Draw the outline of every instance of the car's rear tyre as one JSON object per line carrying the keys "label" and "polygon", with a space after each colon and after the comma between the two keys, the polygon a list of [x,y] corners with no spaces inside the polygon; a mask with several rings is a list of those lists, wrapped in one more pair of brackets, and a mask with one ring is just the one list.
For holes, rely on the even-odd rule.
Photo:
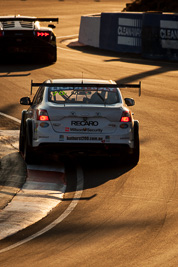
{"label": "car's rear tyre", "polygon": [[20,130],[19,141],[19,151],[22,155],[24,152],[24,137],[22,133],[22,126],[20,126]]}
{"label": "car's rear tyre", "polygon": [[35,158],[35,153],[32,146],[32,120],[28,119],[27,118],[25,130],[24,145],[24,151],[23,156],[24,154],[24,159],[28,165],[29,164],[30,164],[34,162]]}
{"label": "car's rear tyre", "polygon": [[25,139],[24,141],[25,135],[25,118],[26,110],[23,110],[22,113],[22,115],[20,127],[19,142],[19,152],[22,154],[24,154],[24,143]]}
{"label": "car's rear tyre", "polygon": [[47,63],[53,63],[57,61],[57,50],[53,51],[55,52],[49,53],[47,55]]}
{"label": "car's rear tyre", "polygon": [[139,135],[139,125],[138,121],[135,121],[134,124],[134,147],[133,152],[130,156],[130,160],[132,164],[137,165],[139,161],[140,154],[140,150]]}

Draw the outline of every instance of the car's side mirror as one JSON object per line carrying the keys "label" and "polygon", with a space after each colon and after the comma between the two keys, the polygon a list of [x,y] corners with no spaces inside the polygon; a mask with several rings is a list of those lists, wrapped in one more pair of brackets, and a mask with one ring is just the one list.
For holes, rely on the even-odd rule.
{"label": "car's side mirror", "polygon": [[135,100],[132,98],[126,98],[124,99],[127,106],[131,106],[135,105]]}
{"label": "car's side mirror", "polygon": [[29,97],[24,97],[20,99],[20,104],[25,105],[31,105],[32,103]]}
{"label": "car's side mirror", "polygon": [[52,24],[50,24],[47,26],[53,29],[57,27],[56,26]]}

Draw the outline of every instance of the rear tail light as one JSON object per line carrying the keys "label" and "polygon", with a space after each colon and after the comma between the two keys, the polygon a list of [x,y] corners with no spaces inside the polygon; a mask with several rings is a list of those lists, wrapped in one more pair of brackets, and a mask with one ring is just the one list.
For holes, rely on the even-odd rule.
{"label": "rear tail light", "polygon": [[37,37],[41,36],[39,37],[45,37],[49,36],[49,33],[47,32],[37,32]]}
{"label": "rear tail light", "polygon": [[50,32],[44,31],[37,31],[36,34],[37,37],[44,40],[49,40],[50,36]]}
{"label": "rear tail light", "polygon": [[37,110],[37,120],[42,121],[49,121],[49,117],[47,111],[42,109],[38,109],[40,110]]}
{"label": "rear tail light", "polygon": [[0,32],[0,37],[3,37],[4,33],[1,29]]}
{"label": "rear tail light", "polygon": [[123,111],[122,116],[120,122],[131,122],[132,120],[131,112],[129,111]]}

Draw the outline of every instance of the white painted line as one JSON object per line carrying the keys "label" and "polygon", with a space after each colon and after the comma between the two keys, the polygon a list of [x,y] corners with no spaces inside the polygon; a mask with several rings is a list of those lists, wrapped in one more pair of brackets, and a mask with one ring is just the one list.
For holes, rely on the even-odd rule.
{"label": "white painted line", "polygon": [[[37,171],[35,170],[30,172],[25,183],[22,188],[14,198],[0,213],[0,241],[8,236],[15,234],[19,231],[35,223],[43,218],[55,207],[62,201],[63,196],[67,186],[63,183],[64,167],[62,172],[55,172]],[[48,166],[44,167],[46,171]],[[49,165],[47,169],[51,169]],[[50,176],[48,175],[50,172]]]}
{"label": "white painted line", "polygon": [[83,53],[80,51],[74,50],[72,49],[68,49],[60,47],[57,47],[57,49],[63,50],[74,53]]}
{"label": "white painted line", "polygon": [[18,119],[4,113],[0,112],[0,115],[10,119],[19,123],[21,123],[21,120]]}
{"label": "white painted line", "polygon": [[64,36],[56,37],[56,39],[70,38],[73,37],[77,37],[78,35],[79,34],[76,34],[72,35]]}
{"label": "white painted line", "polygon": [[[81,53],[83,52],[71,49],[64,48],[57,46],[57,50],[58,49],[70,52],[74,53],[72,52],[77,53]],[[72,35],[64,36],[56,37],[56,39],[64,39],[67,38],[65,39],[73,37],[77,37],[80,35],[77,34]]]}
{"label": "white painted line", "polygon": [[40,231],[32,235],[27,238],[16,243],[8,247],[1,250],[0,249],[0,253],[6,252],[17,247],[26,243],[36,238],[50,230],[65,219],[75,208],[79,201],[81,197],[83,191],[84,181],[83,172],[81,167],[79,166],[77,166],[77,186],[76,191],[74,197],[72,201],[66,210],[54,221],[46,227]]}

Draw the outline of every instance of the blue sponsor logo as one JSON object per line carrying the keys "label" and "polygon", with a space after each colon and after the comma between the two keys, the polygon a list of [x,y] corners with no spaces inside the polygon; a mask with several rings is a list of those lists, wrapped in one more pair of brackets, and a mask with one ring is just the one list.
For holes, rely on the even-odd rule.
{"label": "blue sponsor logo", "polygon": [[47,128],[49,125],[50,124],[46,122],[42,122],[41,124],[40,122],[40,126],[43,128]]}

